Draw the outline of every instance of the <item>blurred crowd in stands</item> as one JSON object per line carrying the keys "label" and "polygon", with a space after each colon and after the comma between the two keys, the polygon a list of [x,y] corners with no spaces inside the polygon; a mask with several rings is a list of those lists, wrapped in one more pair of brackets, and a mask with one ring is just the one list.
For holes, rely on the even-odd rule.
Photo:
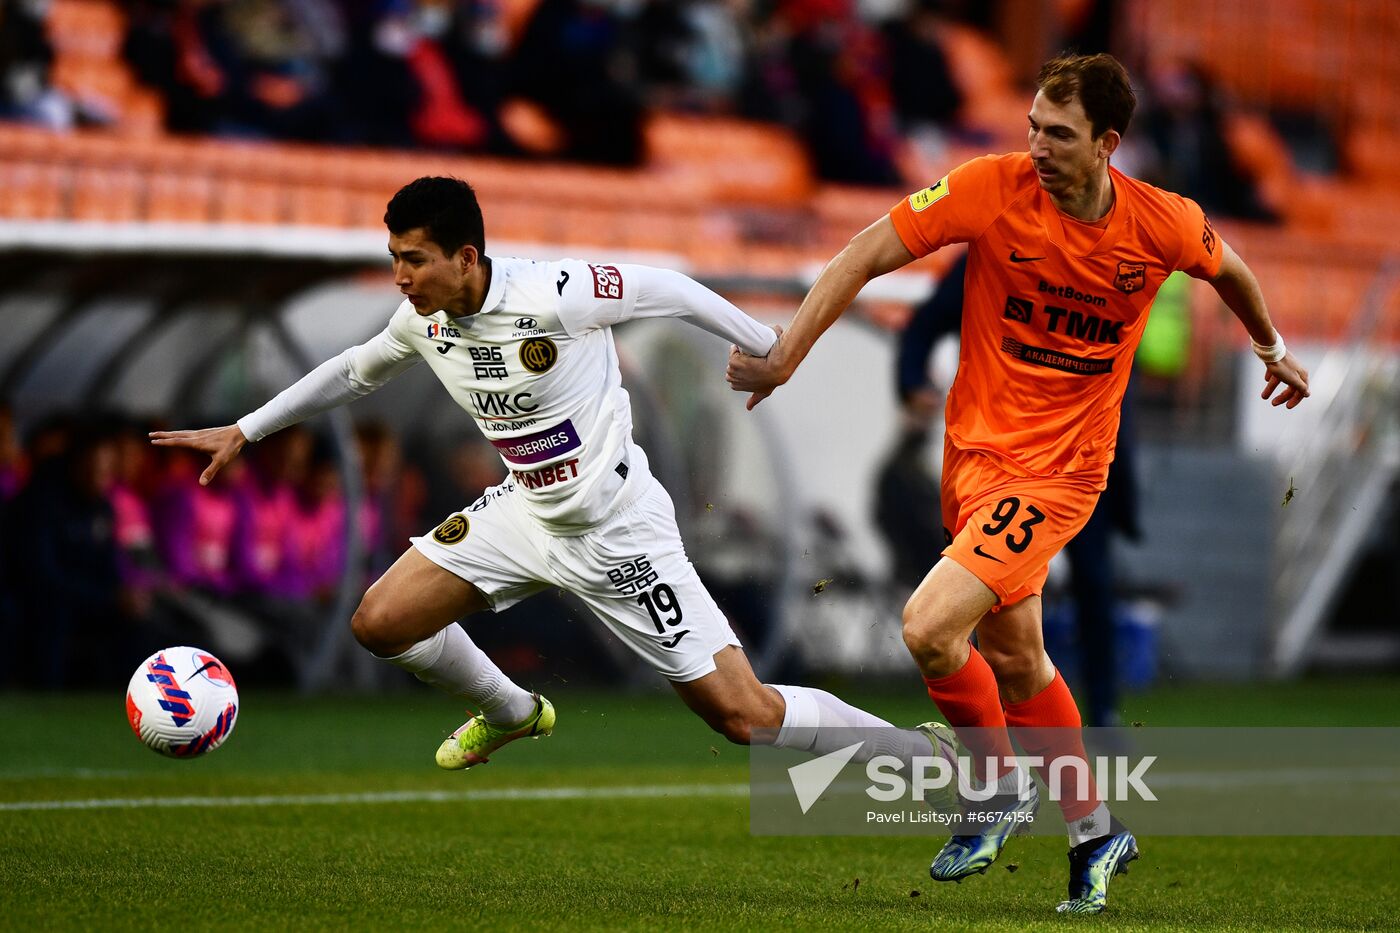
{"label": "blurred crowd in stands", "polygon": [[[0,666],[0,686],[60,686],[113,680],[145,656],[151,644],[177,644],[195,637],[183,616],[200,614],[201,596],[236,607],[253,621],[280,629],[276,641],[304,639],[324,621],[347,570],[346,499],[329,443],[299,426],[251,447],[207,487],[197,481],[208,460],[188,450],[150,446],[144,425],[123,419],[54,417],[34,426],[20,442],[8,411],[0,407],[0,618],[10,650]],[[380,424],[365,424],[356,433],[364,495],[358,515],[362,562],[350,571],[357,593],[403,552],[410,534],[421,534],[427,482],[418,470],[404,463],[397,437]]]}
{"label": "blurred crowd in stands", "polygon": [[[950,30],[993,30],[999,4],[947,0],[266,0],[131,0],[125,8],[121,55],[134,78],[162,98],[166,130],[183,133],[563,159],[607,165],[634,166],[644,160],[644,117],[652,108],[736,116],[787,125],[804,141],[818,177],[833,182],[907,187],[924,179],[901,177],[901,146],[910,139],[949,139],[1004,148],[1002,139],[966,122],[964,105],[976,79],[949,56]],[[1223,97],[1204,71],[1186,66],[1145,75],[1143,120],[1153,150],[1140,161],[1146,171],[1214,201],[1207,209],[1244,216],[1268,216],[1237,184],[1218,129]],[[0,115],[58,126],[103,120],[62,97],[45,79],[53,57],[43,22],[53,0],[15,0],[0,18]],[[1060,39],[1085,51],[1107,50],[1112,2],[1060,3],[1081,12],[1059,25]]]}

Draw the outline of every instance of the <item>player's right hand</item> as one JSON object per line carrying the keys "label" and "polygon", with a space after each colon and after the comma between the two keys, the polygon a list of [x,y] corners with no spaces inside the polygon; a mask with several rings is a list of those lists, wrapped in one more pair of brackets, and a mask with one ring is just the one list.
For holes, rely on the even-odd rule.
{"label": "player's right hand", "polygon": [[782,371],[780,361],[783,327],[774,325],[777,338],[765,357],[756,357],[745,353],[736,346],[731,347],[726,373],[726,380],[734,391],[751,393],[746,405],[746,410],[751,410],[778,387],[786,382],[788,377]]}
{"label": "player's right hand", "polygon": [[150,432],[148,436],[154,445],[190,448],[209,454],[212,460],[198,479],[201,486],[206,486],[222,468],[236,457],[247,443],[247,438],[236,424],[222,427],[193,430],[161,431]]}
{"label": "player's right hand", "polygon": [[[1283,405],[1288,409],[1293,409],[1305,398],[1310,396],[1307,371],[1303,369],[1291,353],[1286,353],[1283,359],[1273,363],[1266,364],[1266,382],[1260,398],[1268,400],[1273,395],[1271,403],[1275,407]],[[1274,396],[1274,392],[1282,385],[1285,389]]]}

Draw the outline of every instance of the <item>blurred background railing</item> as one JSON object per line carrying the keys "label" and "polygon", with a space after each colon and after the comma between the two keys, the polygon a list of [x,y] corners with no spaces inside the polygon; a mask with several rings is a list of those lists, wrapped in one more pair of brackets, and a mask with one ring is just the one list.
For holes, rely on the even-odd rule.
{"label": "blurred background railing", "polygon": [[[1144,538],[1117,548],[1127,678],[1290,676],[1320,665],[1400,664],[1400,507],[1395,496],[1400,203],[1400,9],[1384,0],[1245,2],[960,2],[439,0],[359,5],[329,0],[16,0],[0,17],[0,621],[12,651],[0,665],[0,686],[59,686],[112,679],[159,641],[205,640],[256,679],[377,688],[390,676],[351,645],[345,622],[359,592],[418,534],[504,472],[424,372],[411,374],[357,406],[251,450],[246,466],[207,491],[193,486],[194,463],[144,446],[146,428],[225,422],[260,403],[315,362],[377,331],[396,302],[384,259],[383,204],[419,174],[458,174],[479,190],[492,253],[643,261],[685,270],[765,321],[785,322],[824,261],[902,196],[976,154],[1022,148],[1029,78],[1060,47],[1113,51],[1131,68],[1142,100],[1118,167],[1196,198],[1259,276],[1277,325],[1315,373],[1315,398],[1284,416],[1256,400],[1259,375],[1242,333],[1207,285],[1182,278],[1162,290],[1136,374]],[[767,675],[795,667],[874,679],[908,668],[897,625],[908,581],[897,581],[874,503],[902,430],[892,374],[894,336],[957,256],[947,250],[871,286],[792,384],[751,415],[722,385],[723,347],[678,325],[622,328],[618,336],[642,442],[676,501],[692,556]],[[511,671],[619,680],[645,677],[577,604],[545,595],[473,630]],[[940,435],[936,423],[917,466],[935,476]],[[946,386],[955,354],[942,349],[930,377]],[[1063,602],[1067,585],[1057,571],[1046,600]]]}

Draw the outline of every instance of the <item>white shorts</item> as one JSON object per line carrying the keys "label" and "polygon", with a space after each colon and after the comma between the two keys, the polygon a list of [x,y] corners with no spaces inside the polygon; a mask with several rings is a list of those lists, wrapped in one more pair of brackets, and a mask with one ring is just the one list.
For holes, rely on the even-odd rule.
{"label": "white shorts", "polygon": [[664,677],[677,682],[692,681],[715,670],[713,655],[724,647],[741,645],[688,559],[675,520],[673,503],[661,484],[648,475],[644,492],[584,536],[551,537],[529,517],[511,481],[489,489],[476,502],[450,517],[430,534],[410,539],[415,548],[433,562],[476,586],[497,612],[549,587],[559,587],[580,597],[611,631]]}

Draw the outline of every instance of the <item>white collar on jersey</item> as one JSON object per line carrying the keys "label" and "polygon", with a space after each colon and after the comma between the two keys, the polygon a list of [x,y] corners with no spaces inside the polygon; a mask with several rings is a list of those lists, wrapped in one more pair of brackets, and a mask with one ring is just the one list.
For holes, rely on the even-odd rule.
{"label": "white collar on jersey", "polygon": [[487,313],[494,310],[501,304],[504,294],[508,263],[493,257],[486,257],[490,260],[491,270],[491,280],[478,313]]}

